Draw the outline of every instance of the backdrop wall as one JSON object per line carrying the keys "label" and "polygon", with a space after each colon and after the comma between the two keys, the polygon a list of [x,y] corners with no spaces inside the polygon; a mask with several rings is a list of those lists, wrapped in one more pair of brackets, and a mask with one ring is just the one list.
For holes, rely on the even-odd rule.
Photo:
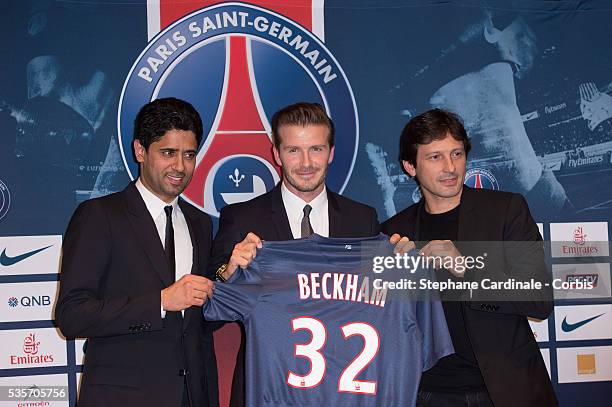
{"label": "backdrop wall", "polygon": [[[556,291],[556,309],[547,321],[532,323],[562,406],[606,406],[612,387],[612,313],[608,223],[612,214],[612,48],[612,8],[607,1],[410,0],[357,1],[311,0],[217,3],[213,1],[93,1],[9,0],[0,5],[3,56],[0,63],[0,251],[0,385],[68,386],[67,401],[0,401],[0,405],[74,405],[82,363],[84,341],[65,341],[54,327],[53,314],[63,233],[74,208],[83,200],[121,190],[138,172],[130,149],[132,121],[139,107],[156,97],[175,96],[191,101],[204,117],[206,139],[198,154],[198,168],[184,198],[216,218],[223,205],[251,198],[271,189],[280,177],[270,152],[270,117],[279,107],[305,99],[323,104],[336,124],[336,155],[327,179],[332,189],[375,207],[382,221],[421,198],[416,184],[402,173],[396,158],[399,133],[409,118],[431,107],[444,107],[462,115],[473,143],[466,185],[524,193],[545,240],[558,242],[548,254],[552,274],[564,282],[592,281],[596,289]],[[226,347],[236,346],[231,332],[221,332]],[[220,356],[220,364],[231,365],[231,358]]]}

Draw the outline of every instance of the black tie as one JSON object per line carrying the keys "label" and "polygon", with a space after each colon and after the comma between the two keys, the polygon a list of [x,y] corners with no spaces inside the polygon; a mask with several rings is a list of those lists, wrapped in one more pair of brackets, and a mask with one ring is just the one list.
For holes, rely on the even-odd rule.
{"label": "black tie", "polygon": [[172,220],[172,206],[165,206],[164,210],[166,214],[165,241],[164,247],[166,256],[171,274],[173,279],[174,282],[176,278],[175,251],[174,234],[174,230]]}
{"label": "black tie", "polygon": [[312,208],[310,205],[305,205],[303,209],[304,216],[303,217],[301,223],[301,237],[303,238],[311,236],[313,234],[313,230],[311,225],[309,216],[311,212]]}

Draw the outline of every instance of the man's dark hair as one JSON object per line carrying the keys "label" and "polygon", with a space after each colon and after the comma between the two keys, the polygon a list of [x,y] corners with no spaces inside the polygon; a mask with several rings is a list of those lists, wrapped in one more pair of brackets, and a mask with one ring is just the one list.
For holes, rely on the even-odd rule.
{"label": "man's dark hair", "polygon": [[139,140],[140,144],[147,150],[151,144],[162,138],[167,131],[174,130],[192,131],[196,136],[198,146],[202,138],[203,130],[202,120],[199,114],[191,104],[185,101],[175,98],[165,98],[157,99],[143,106],[138,113],[134,122],[134,140]]}
{"label": "man's dark hair", "polygon": [[313,125],[325,125],[329,130],[329,134],[328,143],[331,149],[334,145],[334,126],[332,121],[323,107],[317,103],[300,102],[285,107],[275,113],[272,117],[271,123],[272,129],[272,136],[274,144],[277,149],[280,147],[281,141],[279,133],[279,129],[283,126],[290,125],[304,126]]}
{"label": "man's dark hair", "polygon": [[416,161],[418,145],[428,144],[434,141],[442,140],[449,134],[456,140],[463,142],[466,157],[472,147],[461,119],[458,115],[446,110],[435,108],[414,117],[408,122],[401,133],[399,151],[399,162],[406,161],[416,167]]}

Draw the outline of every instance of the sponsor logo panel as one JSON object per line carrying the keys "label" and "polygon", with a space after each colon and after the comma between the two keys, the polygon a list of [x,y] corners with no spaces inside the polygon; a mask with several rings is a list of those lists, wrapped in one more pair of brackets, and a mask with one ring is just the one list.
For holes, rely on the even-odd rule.
{"label": "sponsor logo panel", "polygon": [[0,275],[54,274],[59,272],[59,264],[62,239],[62,235],[49,235],[47,236],[22,236],[0,237]]}
{"label": "sponsor logo panel", "polygon": [[562,348],[557,348],[558,382],[560,383],[593,382],[598,381],[612,381],[612,346],[599,346],[595,347],[584,347]]}
{"label": "sponsor logo panel", "polygon": [[549,330],[548,332],[549,327],[548,320],[540,320],[529,318],[528,320],[532,330],[535,338],[537,342],[545,342],[549,341]]}
{"label": "sponsor logo panel", "polygon": [[56,328],[43,328],[41,329],[5,330],[0,332],[0,342],[2,346],[0,350],[0,369],[7,369],[37,367],[62,366],[67,364],[66,344],[64,339]]}
{"label": "sponsor logo panel", "polygon": [[0,284],[0,322],[51,320],[54,319],[53,310],[58,291],[59,282],[54,281],[50,282],[9,283],[5,284]]}
{"label": "sponsor logo panel", "polygon": [[[0,386],[5,387],[24,387],[30,389],[34,389],[43,387],[50,388],[56,388],[59,390],[67,390],[68,382],[68,378],[66,374],[54,374],[50,375],[36,375],[26,376],[4,377],[0,377]],[[56,400],[52,401],[34,397],[31,397],[26,400],[21,399],[13,401],[0,400],[0,407],[69,407],[69,401],[65,400]]]}
{"label": "sponsor logo panel", "polygon": [[549,377],[550,379],[551,375],[551,371],[550,356],[550,350],[546,348],[541,348],[540,351],[546,367]]}
{"label": "sponsor logo panel", "polygon": [[563,283],[570,288],[564,289],[554,289],[554,295],[555,299],[583,299],[608,298],[612,295],[611,290],[610,263],[593,263],[591,264],[555,264],[552,266],[553,274],[553,278]]}
{"label": "sponsor logo panel", "polygon": [[81,384],[82,380],[82,373],[78,372],[77,374],[76,372],[76,377],[77,395],[77,400],[78,402],[78,397],[80,393]]}
{"label": "sponsor logo panel", "polygon": [[543,223],[537,223],[537,226],[540,234],[543,239],[544,239],[544,227]]}
{"label": "sponsor logo panel", "polygon": [[550,227],[551,235],[551,253],[552,257],[600,257],[609,255],[608,226],[608,222],[582,222],[578,223],[551,223]]}
{"label": "sponsor logo panel", "polygon": [[612,339],[612,304],[600,304],[598,305],[556,306],[554,311],[556,324],[555,331],[557,341],[578,340]]}
{"label": "sponsor logo panel", "polygon": [[77,365],[84,365],[84,360],[86,351],[87,341],[86,339],[76,339],[74,340],[75,350],[75,361]]}

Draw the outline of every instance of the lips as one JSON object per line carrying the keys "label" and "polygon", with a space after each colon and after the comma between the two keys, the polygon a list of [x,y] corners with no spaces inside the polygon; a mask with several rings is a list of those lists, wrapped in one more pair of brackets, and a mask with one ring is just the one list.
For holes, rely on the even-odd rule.
{"label": "lips", "polygon": [[171,174],[167,175],[167,178],[172,185],[178,185],[176,186],[182,185],[184,177],[183,175],[169,175]]}
{"label": "lips", "polygon": [[452,177],[454,178],[449,178],[441,179],[438,181],[447,186],[452,186],[456,185],[458,177]]}
{"label": "lips", "polygon": [[296,171],[295,174],[300,177],[303,178],[310,178],[316,175],[317,174],[317,170],[308,170],[306,171]]}

